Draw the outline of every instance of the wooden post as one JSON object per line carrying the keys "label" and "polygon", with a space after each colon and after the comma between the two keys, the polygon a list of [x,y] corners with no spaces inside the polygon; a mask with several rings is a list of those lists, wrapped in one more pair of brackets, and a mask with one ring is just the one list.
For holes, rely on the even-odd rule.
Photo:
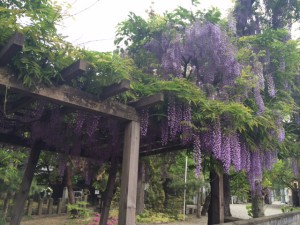
{"label": "wooden post", "polygon": [[138,172],[138,178],[137,189],[140,191],[137,191],[137,200],[136,213],[137,215],[141,214],[144,210],[144,187],[145,189],[144,179],[145,171],[143,162],[140,161],[139,163]]}
{"label": "wooden post", "polygon": [[62,198],[59,198],[58,201],[57,210],[57,214],[61,214],[62,210],[62,206],[63,202]]}
{"label": "wooden post", "polygon": [[30,216],[32,215],[33,199],[30,199],[28,200],[27,215]]}
{"label": "wooden post", "polygon": [[53,198],[50,198],[48,203],[47,214],[51,215],[53,212]]}
{"label": "wooden post", "polygon": [[38,209],[37,213],[38,215],[42,215],[43,209],[43,203],[44,199],[43,198],[39,198],[38,201]]}
{"label": "wooden post", "polygon": [[121,190],[120,200],[119,215],[119,220],[118,225],[135,225],[136,200],[137,192],[137,178],[138,168],[139,152],[140,130],[140,126],[139,122],[131,121],[126,125],[124,139],[123,159],[122,164]]}
{"label": "wooden post", "polygon": [[106,225],[108,220],[110,207],[113,196],[113,192],[115,184],[116,177],[118,169],[118,160],[115,158],[113,158],[111,164],[110,170],[109,172],[109,176],[106,188],[104,195],[104,201],[103,208],[99,225]]}
{"label": "wooden post", "polygon": [[208,213],[208,225],[224,223],[224,196],[223,179],[223,175],[224,174],[220,173],[219,174],[214,170],[210,172],[210,176],[211,194],[211,199],[209,208]]}
{"label": "wooden post", "polygon": [[39,149],[36,142],[35,144],[31,150],[29,156],[28,161],[23,177],[19,192],[17,195],[14,205],[12,213],[12,217],[11,220],[10,225],[19,225],[23,214],[26,202],[29,192],[32,181],[37,163],[38,161],[41,150],[40,147]]}

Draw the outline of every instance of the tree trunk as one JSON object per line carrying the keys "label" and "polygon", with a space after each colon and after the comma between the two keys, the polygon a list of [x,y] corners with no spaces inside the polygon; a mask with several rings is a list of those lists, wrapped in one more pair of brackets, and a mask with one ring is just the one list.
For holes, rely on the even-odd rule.
{"label": "tree trunk", "polygon": [[3,217],[6,218],[7,216],[7,214],[9,206],[9,202],[12,196],[10,192],[8,192],[5,197],[3,204]]}
{"label": "tree trunk", "polygon": [[208,211],[208,225],[223,223],[224,223],[224,196],[223,179],[223,175],[222,173],[218,174],[216,171],[212,170],[210,173],[210,178],[211,194],[211,198],[210,205]]}
{"label": "tree trunk", "polygon": [[242,36],[246,36],[255,34],[259,30],[259,26],[258,25],[259,21],[253,19],[253,8],[252,6],[255,1],[256,0],[238,0],[234,11],[236,22],[237,20],[236,28],[237,30],[237,34],[240,38]]}
{"label": "tree trunk", "polygon": [[144,181],[145,173],[144,163],[140,161],[139,164],[138,173],[137,192],[136,213],[137,215],[141,214],[144,210],[144,191],[145,185]]}
{"label": "tree trunk", "polygon": [[296,183],[294,186],[294,189],[291,189],[292,193],[292,203],[294,207],[299,207],[299,193],[298,188]]}
{"label": "tree trunk", "polygon": [[257,195],[251,197],[252,201],[252,210],[253,218],[257,218],[262,217],[264,216],[263,205],[263,198],[261,196]]}
{"label": "tree trunk", "polygon": [[224,215],[229,217],[233,216],[231,214],[230,207],[231,199],[230,182],[230,176],[227,174],[222,175],[224,176]]}
{"label": "tree trunk", "polygon": [[65,172],[66,185],[68,190],[68,195],[69,203],[71,204],[75,204],[75,198],[73,189],[72,180],[72,170],[71,165],[67,165]]}
{"label": "tree trunk", "polygon": [[111,164],[110,170],[109,172],[109,176],[105,192],[104,193],[104,200],[103,209],[101,213],[101,218],[99,224],[100,225],[106,225],[108,220],[110,207],[113,196],[115,183],[118,169],[118,160],[115,158],[113,158]]}
{"label": "tree trunk", "polygon": [[297,160],[298,172],[298,196],[297,194],[299,205],[300,203],[300,190],[299,192],[300,188],[300,159]]}
{"label": "tree trunk", "polygon": [[197,201],[197,210],[196,214],[197,218],[201,218],[201,210],[202,202],[203,192],[203,188],[199,188],[198,190]]}
{"label": "tree trunk", "polygon": [[211,193],[210,193],[206,196],[205,201],[203,207],[201,211],[201,215],[204,216],[205,216],[208,210],[210,204],[211,198]]}
{"label": "tree trunk", "polygon": [[19,192],[18,193],[15,200],[13,210],[12,218],[10,224],[11,225],[19,225],[21,221],[26,202],[30,189],[31,184],[33,179],[36,166],[40,155],[41,149],[39,148],[37,143],[35,143],[30,152],[27,165],[23,176],[22,181]]}

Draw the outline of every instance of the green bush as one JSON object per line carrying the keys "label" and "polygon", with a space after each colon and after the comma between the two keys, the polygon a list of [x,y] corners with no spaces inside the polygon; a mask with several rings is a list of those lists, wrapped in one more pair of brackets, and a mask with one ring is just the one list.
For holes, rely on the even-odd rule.
{"label": "green bush", "polygon": [[6,222],[3,216],[1,210],[0,213],[0,225],[5,225],[6,223]]}
{"label": "green bush", "polygon": [[89,203],[82,201],[81,201],[74,204],[67,204],[68,214],[70,214],[71,218],[75,218],[80,217],[86,218],[90,216],[90,210],[85,206]]}
{"label": "green bush", "polygon": [[252,205],[251,204],[247,204],[249,205],[246,205],[246,209],[249,216],[252,217],[253,217]]}
{"label": "green bush", "polygon": [[177,220],[183,220],[183,215],[181,214],[175,215],[177,216],[167,214],[165,213],[158,213],[145,210],[144,213],[141,214],[137,216],[137,222],[140,223],[166,223],[173,222]]}

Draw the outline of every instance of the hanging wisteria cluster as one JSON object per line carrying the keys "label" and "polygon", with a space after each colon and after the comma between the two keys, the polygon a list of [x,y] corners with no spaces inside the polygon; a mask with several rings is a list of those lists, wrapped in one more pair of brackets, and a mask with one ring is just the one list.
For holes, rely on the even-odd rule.
{"label": "hanging wisteria cluster", "polygon": [[113,146],[116,148],[122,148],[116,144],[121,144],[119,137],[119,131],[114,130],[113,128],[119,125],[113,126],[112,124],[112,120],[103,118],[97,115],[83,113],[79,111],[71,114],[64,114],[59,106],[48,105],[42,113],[38,112],[41,118],[37,119],[31,123],[31,142],[33,143],[38,140],[43,140],[44,144],[49,148],[65,154],[69,154],[76,158],[82,156],[89,157],[103,161],[109,158],[112,153],[109,148],[100,148],[105,144],[109,146]]}
{"label": "hanging wisteria cluster", "polygon": [[178,138],[180,138],[182,145],[187,145],[191,143],[192,141],[192,133],[191,122],[192,118],[191,113],[191,108],[190,104],[186,103],[176,102],[174,95],[170,95],[168,99],[167,118],[167,120],[163,120],[161,124],[161,139],[162,145],[166,145],[169,141],[169,140],[173,141],[177,139]]}
{"label": "hanging wisteria cluster", "polygon": [[140,132],[142,136],[146,136],[147,134],[148,129],[149,117],[149,110],[147,107],[146,109],[142,109],[140,113]]}
{"label": "hanging wisteria cluster", "polygon": [[231,166],[237,171],[245,171],[248,175],[248,179],[254,194],[261,193],[261,183],[263,170],[270,170],[277,161],[277,151],[271,150],[260,150],[252,151],[248,148],[244,137],[234,131],[224,133],[221,128],[222,126],[220,119],[217,119],[214,124],[207,131],[198,133],[193,135],[193,150],[198,175],[201,170],[201,159],[198,155],[207,154],[211,154],[216,159],[222,163],[225,173],[228,173]]}
{"label": "hanging wisteria cluster", "polygon": [[171,74],[176,77],[185,77],[188,75],[183,68],[189,66],[196,72],[197,82],[198,85],[205,84],[214,84],[218,83],[220,86],[229,85],[233,85],[235,80],[240,74],[240,66],[236,59],[236,51],[225,33],[217,24],[196,22],[184,30],[183,34],[180,30],[175,34],[172,32],[166,32],[161,34],[160,37],[153,39],[145,45],[146,49],[156,55],[156,57],[160,60],[163,74]]}
{"label": "hanging wisteria cluster", "polygon": [[263,170],[270,170],[277,161],[277,151],[271,150],[263,151],[259,149],[251,152],[250,157],[250,169],[248,172],[248,180],[250,184],[251,191],[253,196],[261,196],[262,194],[262,188],[261,184],[262,180],[262,176]]}
{"label": "hanging wisteria cluster", "polygon": [[201,154],[202,156],[201,151],[201,144],[200,140],[199,135],[193,135],[193,149],[194,159],[196,167],[196,173],[197,177],[200,177],[201,171],[201,163],[202,161]]}

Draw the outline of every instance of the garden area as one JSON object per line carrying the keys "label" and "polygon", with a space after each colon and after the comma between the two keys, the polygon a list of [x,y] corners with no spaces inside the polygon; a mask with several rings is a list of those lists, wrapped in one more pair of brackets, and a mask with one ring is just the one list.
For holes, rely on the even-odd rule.
{"label": "garden area", "polygon": [[[180,6],[161,15],[150,7],[145,18],[131,12],[125,20],[119,23],[115,37],[115,50],[111,52],[98,52],[75,46],[66,39],[58,30],[64,18],[70,16],[67,9],[72,6],[61,2],[45,0],[5,0],[0,3],[0,225],[19,225],[52,224],[112,225],[187,224],[216,224],[271,215],[266,209],[276,203],[272,214],[298,212],[300,206],[299,181],[300,149],[300,52],[297,25],[300,18],[300,1],[260,0],[236,0],[234,7],[225,17],[218,8],[200,9],[201,2],[193,0],[191,10]],[[241,217],[235,209],[241,206],[246,217]]]}

